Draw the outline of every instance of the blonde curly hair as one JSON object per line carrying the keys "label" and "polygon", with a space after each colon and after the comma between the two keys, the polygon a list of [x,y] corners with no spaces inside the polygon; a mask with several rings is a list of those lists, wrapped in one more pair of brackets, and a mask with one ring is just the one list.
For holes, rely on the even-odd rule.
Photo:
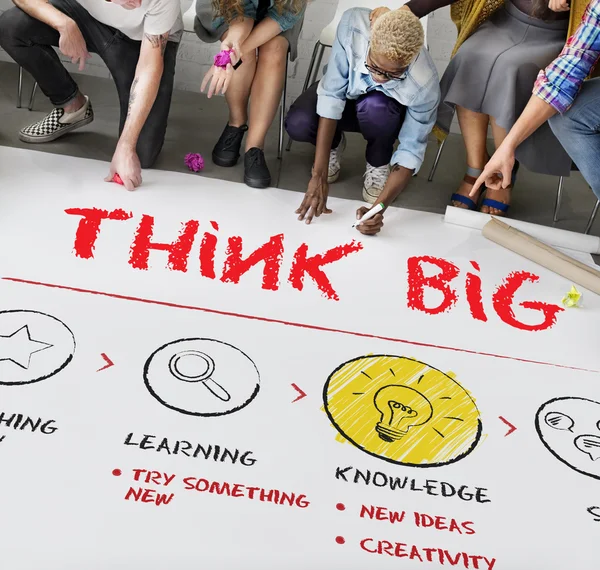
{"label": "blonde curly hair", "polygon": [[422,49],[424,42],[424,30],[418,18],[410,10],[397,9],[386,13],[378,18],[373,25],[371,35],[371,49],[374,54],[379,55],[402,66],[408,66]]}
{"label": "blonde curly hair", "polygon": [[[216,15],[224,18],[227,23],[230,23],[234,20],[243,17],[244,13],[243,7],[244,5],[244,0],[213,0],[213,10]],[[294,14],[299,14],[306,5],[307,0],[274,0],[274,6],[280,15],[284,11],[290,11]]]}

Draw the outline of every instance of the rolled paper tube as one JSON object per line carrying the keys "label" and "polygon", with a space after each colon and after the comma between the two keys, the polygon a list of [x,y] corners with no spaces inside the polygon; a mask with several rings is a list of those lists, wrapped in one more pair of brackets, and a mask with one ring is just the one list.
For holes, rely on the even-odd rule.
{"label": "rolled paper tube", "polygon": [[214,64],[216,67],[225,68],[231,63],[231,55],[235,50],[223,50],[216,55],[214,59]]}
{"label": "rolled paper tube", "polygon": [[492,218],[483,228],[482,233],[486,238],[548,269],[593,292],[600,295],[600,272],[574,259],[529,235],[496,219]]}
{"label": "rolled paper tube", "polygon": [[[525,222],[506,218],[505,223],[510,226],[522,231],[537,239],[542,241],[552,246],[590,254],[600,254],[600,237],[593,236]],[[448,223],[480,230],[492,219],[491,215],[451,206],[447,206],[444,221]]]}

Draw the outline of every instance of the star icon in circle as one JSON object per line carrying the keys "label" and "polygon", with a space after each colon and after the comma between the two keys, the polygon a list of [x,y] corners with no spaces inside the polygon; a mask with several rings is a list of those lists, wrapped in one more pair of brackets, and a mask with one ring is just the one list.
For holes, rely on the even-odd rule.
{"label": "star icon in circle", "polygon": [[32,355],[36,353],[48,349],[54,345],[33,339],[32,338],[27,324],[7,336],[0,335],[0,361],[9,361],[24,369],[28,369],[30,364]]}

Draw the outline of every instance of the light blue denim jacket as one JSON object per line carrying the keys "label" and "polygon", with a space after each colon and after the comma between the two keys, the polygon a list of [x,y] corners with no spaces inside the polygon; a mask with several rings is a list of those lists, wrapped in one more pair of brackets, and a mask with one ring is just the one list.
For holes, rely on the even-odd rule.
{"label": "light blue denim jacket", "polygon": [[371,29],[369,18],[370,10],[363,8],[354,8],[345,12],[338,26],[333,47],[325,73],[318,87],[317,113],[321,117],[337,120],[341,119],[347,100],[355,100],[365,93],[376,90],[397,101],[406,107],[406,115],[399,134],[400,143],[391,160],[391,165],[399,165],[409,169],[419,170],[423,161],[429,136],[435,124],[440,97],[439,78],[434,64],[424,47],[401,79],[379,84],[373,80],[365,65],[369,45]]}
{"label": "light blue denim jacket", "polygon": [[[294,26],[302,17],[305,11],[305,7],[297,14],[289,10],[282,10],[281,15],[279,12],[274,6],[274,1],[270,0],[270,7],[267,15],[278,24],[282,33],[294,27]],[[243,5],[243,12],[245,17],[256,19],[257,11],[259,0],[244,0]],[[217,17],[213,22],[213,28],[216,29],[224,23],[224,19],[221,17]]]}

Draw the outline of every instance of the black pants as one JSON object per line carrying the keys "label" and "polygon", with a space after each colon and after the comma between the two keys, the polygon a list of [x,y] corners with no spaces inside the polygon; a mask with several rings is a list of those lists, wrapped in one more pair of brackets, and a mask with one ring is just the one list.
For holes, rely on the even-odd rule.
{"label": "black pants", "polygon": [[[58,47],[60,35],[57,31],[40,21],[28,15],[19,8],[12,8],[0,15],[0,44],[13,59],[33,76],[42,91],[55,106],[64,106],[77,95],[78,86],[63,65],[52,46]],[[98,54],[106,64],[116,85],[120,103],[120,114],[119,137],[123,129],[127,115],[129,95],[140,53],[141,42],[132,40],[117,30],[97,21],[75,0],[49,0],[51,4],[76,22],[85,40],[89,52]],[[137,153],[143,168],[150,168],[155,162],[163,146],[173,90],[178,43],[168,42],[164,57],[164,69],[157,97],[140,135],[137,146]]]}

